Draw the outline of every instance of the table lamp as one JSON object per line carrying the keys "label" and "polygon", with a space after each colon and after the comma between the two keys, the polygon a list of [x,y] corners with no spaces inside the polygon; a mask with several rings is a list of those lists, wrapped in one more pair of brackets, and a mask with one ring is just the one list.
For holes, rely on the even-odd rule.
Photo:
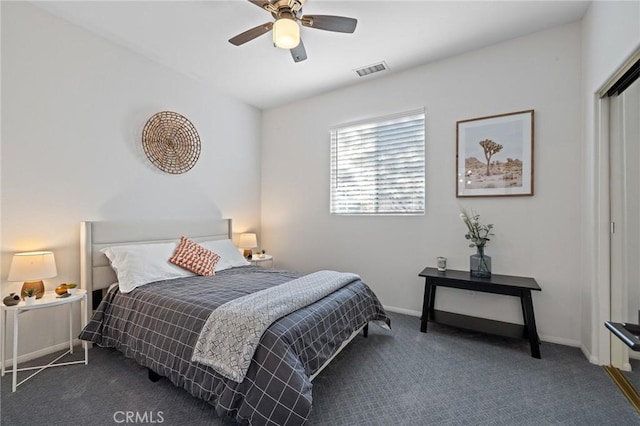
{"label": "table lamp", "polygon": [[13,256],[7,279],[9,281],[24,281],[20,294],[24,299],[24,291],[29,288],[36,288],[36,299],[40,298],[44,295],[45,289],[42,279],[52,278],[57,276],[57,271],[53,252],[47,251],[40,251],[36,252],[31,252],[17,253]]}
{"label": "table lamp", "polygon": [[255,233],[241,233],[239,240],[239,244],[238,244],[240,248],[244,249],[243,255],[247,259],[252,253],[252,249],[258,247],[257,242],[257,238]]}

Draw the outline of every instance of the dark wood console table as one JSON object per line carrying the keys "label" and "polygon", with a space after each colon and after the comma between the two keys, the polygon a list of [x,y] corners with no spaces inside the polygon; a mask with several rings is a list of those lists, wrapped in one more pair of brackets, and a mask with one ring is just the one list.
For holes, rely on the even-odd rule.
{"label": "dark wood console table", "polygon": [[[421,332],[427,332],[427,325],[428,321],[449,325],[474,331],[478,331],[510,337],[515,337],[529,339],[532,357],[540,359],[539,339],[536,326],[531,294],[531,290],[542,291],[534,278],[492,274],[491,278],[482,278],[472,277],[468,271],[447,270],[442,272],[434,268],[427,267],[418,275],[425,278],[425,287],[421,323]],[[524,325],[515,324],[435,310],[435,299],[437,286],[461,289],[519,297],[521,301]]]}

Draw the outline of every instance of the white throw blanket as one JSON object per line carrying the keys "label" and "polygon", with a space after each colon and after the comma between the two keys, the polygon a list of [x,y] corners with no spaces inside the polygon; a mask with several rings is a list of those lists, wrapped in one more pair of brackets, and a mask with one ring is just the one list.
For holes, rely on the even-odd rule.
{"label": "white throw blanket", "polygon": [[331,271],[319,271],[267,289],[227,302],[212,312],[201,331],[194,349],[192,360],[212,367],[221,375],[237,382],[243,381],[262,335],[273,322],[286,315],[310,304],[326,296],[349,283],[361,278],[356,274]]}

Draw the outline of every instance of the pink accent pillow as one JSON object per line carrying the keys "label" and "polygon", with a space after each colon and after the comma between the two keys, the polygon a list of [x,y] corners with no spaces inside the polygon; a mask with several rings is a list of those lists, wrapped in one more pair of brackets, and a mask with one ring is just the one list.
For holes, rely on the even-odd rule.
{"label": "pink accent pillow", "polygon": [[174,264],[191,271],[199,275],[203,275],[210,276],[215,275],[215,264],[221,259],[219,255],[182,236],[178,245],[169,261]]}

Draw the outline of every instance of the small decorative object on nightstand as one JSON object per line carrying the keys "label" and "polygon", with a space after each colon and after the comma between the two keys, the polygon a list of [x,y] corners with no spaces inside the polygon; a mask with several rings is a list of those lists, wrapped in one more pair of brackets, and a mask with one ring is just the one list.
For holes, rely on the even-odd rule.
{"label": "small decorative object on nightstand", "polygon": [[33,287],[28,287],[30,288],[26,288],[23,292],[24,299],[26,305],[32,305],[35,303],[36,299],[36,295],[37,289]]}
{"label": "small decorative object on nightstand", "polygon": [[5,306],[13,306],[17,305],[20,301],[20,296],[14,293],[10,293],[10,295],[4,298],[3,302]]}

